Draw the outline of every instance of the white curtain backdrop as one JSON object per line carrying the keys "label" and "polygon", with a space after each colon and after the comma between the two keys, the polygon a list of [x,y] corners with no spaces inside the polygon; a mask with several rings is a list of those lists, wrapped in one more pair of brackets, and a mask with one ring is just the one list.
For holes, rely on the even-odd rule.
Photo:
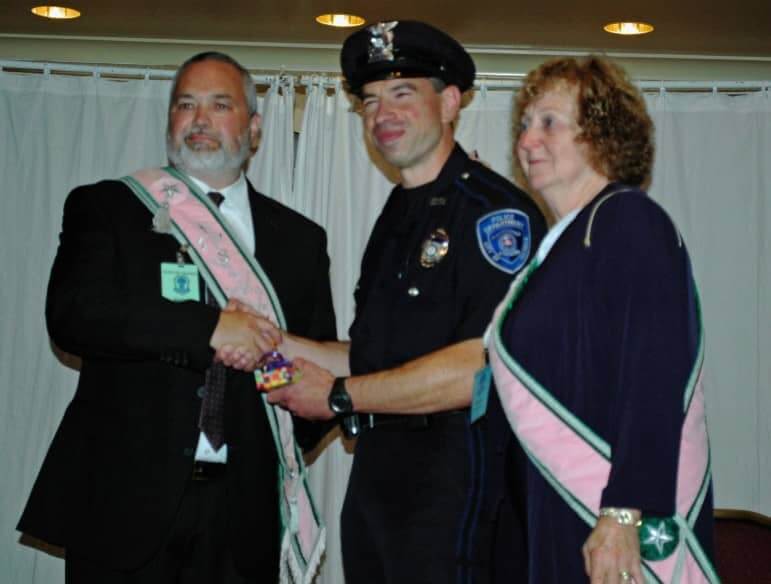
{"label": "white curtain backdrop", "polygon": [[[345,234],[329,227],[332,217],[346,206],[338,202],[340,193],[333,191],[332,177],[334,160],[349,153],[335,148],[335,141],[341,126],[341,118],[348,116],[345,108],[346,100],[338,82],[328,96],[323,77],[311,81],[306,88],[306,100],[301,131],[297,147],[297,156],[294,180],[297,209],[318,223],[327,226],[328,246],[331,262],[330,270],[332,281],[338,333],[341,338],[346,338],[347,320],[344,316],[351,310],[352,298],[337,281],[347,268],[343,256],[336,251],[347,244]],[[327,543],[326,560],[322,565],[319,581],[328,583],[343,582],[339,523],[338,519],[345,491],[340,486],[350,472],[351,456],[345,451],[353,446],[343,442],[337,431],[334,438],[310,467],[310,484],[327,526]]]}
{"label": "white curtain backdrop", "polygon": [[512,176],[512,149],[511,145],[512,127],[512,110],[514,93],[510,91],[493,91],[483,84],[479,90],[474,93],[472,100],[462,111],[455,135],[458,141],[471,155],[475,150],[480,160],[502,175],[508,177]]}
{"label": "white curtain backdrop", "polygon": [[315,77],[305,83],[306,99],[304,108],[300,135],[297,146],[294,175],[294,184],[295,208],[319,224],[326,225],[330,214],[330,201],[329,192],[334,139],[338,113],[336,106],[336,100],[339,89],[339,81],[332,89],[332,95],[328,96],[326,87],[328,80],[323,77]]}
{"label": "white curtain backdrop", "polygon": [[0,580],[4,582],[45,584],[63,582],[63,561],[19,544],[15,525],[63,411],[73,395],[77,374],[59,363],[51,351],[44,323],[43,310],[48,274],[58,242],[64,198],[72,187],[106,177],[120,176],[140,167],[164,163],[165,121],[169,82],[145,82],[117,83],[95,78],[26,76],[0,72],[0,176],[3,182],[3,210],[0,214],[0,262],[6,275],[0,291],[0,434],[3,472],[0,476]]}
{"label": "white curtain backdrop", "polygon": [[745,95],[660,93],[646,98],[656,126],[656,158],[651,195],[670,212],[683,234],[691,256],[701,296],[706,333],[705,384],[717,507],[747,509],[771,516],[771,108],[768,90]]}
{"label": "white curtain backdrop", "polygon": [[270,84],[264,97],[258,97],[258,112],[262,115],[261,140],[257,153],[252,159],[249,165],[247,176],[257,190],[267,194],[286,205],[293,206],[292,171],[294,160],[293,110],[294,98],[294,82],[293,78],[275,77],[270,80]]}
{"label": "white curtain backdrop", "polygon": [[[0,581],[12,584],[45,584],[63,581],[63,561],[19,543],[14,527],[55,430],[75,388],[77,373],[61,364],[51,351],[43,318],[45,287],[57,243],[64,197],[75,185],[123,175],[141,167],[163,164],[168,80],[112,81],[96,77],[78,78],[0,72],[0,174],[4,182],[3,211],[0,215],[0,260],[7,276],[0,290],[0,435],[2,446],[0,486]],[[707,331],[706,387],[718,506],[771,514],[771,392],[771,308],[771,239],[767,231],[771,221],[771,101],[765,92],[739,96],[665,93],[647,97],[657,128],[657,160],[651,194],[668,209],[680,227],[688,244],[701,290]],[[274,81],[259,108],[263,116],[263,143],[247,174],[257,188],[309,216],[327,228],[338,333],[344,339],[353,314],[352,291],[358,278],[360,256],[372,226],[393,184],[372,161],[365,144],[360,120],[339,88],[325,89],[321,79],[310,82],[295,164],[292,119],[294,88],[291,79]],[[510,175],[511,91],[480,89],[463,113],[456,133],[460,143],[502,174]],[[341,584],[338,517],[350,465],[349,446],[335,439],[311,466],[311,483],[329,527],[328,553],[319,583]]]}

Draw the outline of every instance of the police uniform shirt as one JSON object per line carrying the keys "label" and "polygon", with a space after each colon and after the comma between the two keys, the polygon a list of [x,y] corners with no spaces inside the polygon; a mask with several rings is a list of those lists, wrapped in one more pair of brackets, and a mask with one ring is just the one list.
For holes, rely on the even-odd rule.
{"label": "police uniform shirt", "polygon": [[[455,343],[481,336],[514,276],[534,252],[546,230],[543,216],[529,197],[512,184],[483,165],[474,161],[457,144],[435,181],[412,189],[397,187],[393,190],[374,228],[362,261],[361,274],[355,295],[356,313],[350,332],[351,343],[350,362],[353,376],[390,368]],[[430,250],[433,240],[435,248],[447,244],[446,256],[437,258],[437,249]],[[513,221],[517,224],[512,230],[504,227]]]}

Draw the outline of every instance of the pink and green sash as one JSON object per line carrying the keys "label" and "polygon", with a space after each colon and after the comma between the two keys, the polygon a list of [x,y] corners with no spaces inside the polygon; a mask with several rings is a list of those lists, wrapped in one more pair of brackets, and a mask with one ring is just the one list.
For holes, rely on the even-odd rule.
{"label": "pink and green sash", "polygon": [[[505,316],[521,295],[530,276],[546,258],[551,248],[577,214],[572,214],[556,225],[547,235],[536,255],[515,280],[503,301],[496,310],[487,338],[491,366],[505,415],[532,463],[572,510],[592,528],[598,519],[602,491],[607,483],[612,463],[611,447],[570,411],[522,367],[507,350],[501,336]],[[644,519],[640,532],[642,567],[647,581],[666,583],[688,583],[719,582],[719,578],[693,532],[693,527],[699,515],[711,481],[711,470],[701,377],[704,352],[703,333],[700,329],[698,353],[686,388],[683,406],[685,415],[680,446],[676,499],[676,513],[672,518]]]}
{"label": "pink and green sash", "polygon": [[[248,303],[284,330],[286,325],[280,303],[270,281],[254,257],[246,252],[211,201],[183,174],[171,167],[143,170],[122,179],[154,215],[155,231],[172,235],[188,249],[188,253],[220,305],[224,306],[229,298],[236,298]],[[299,447],[295,442],[291,415],[283,409],[269,405],[263,394],[263,402],[272,431],[279,461],[278,469],[281,529],[280,583],[310,584],[316,574],[325,546],[325,529],[317,512],[307,481],[307,473]],[[259,530],[265,526],[253,526]]]}

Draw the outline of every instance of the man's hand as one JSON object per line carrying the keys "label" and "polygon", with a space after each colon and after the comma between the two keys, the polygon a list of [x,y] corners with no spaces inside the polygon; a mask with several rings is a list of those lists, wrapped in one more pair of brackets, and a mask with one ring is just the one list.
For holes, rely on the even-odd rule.
{"label": "man's hand", "polygon": [[263,316],[255,309],[249,304],[239,299],[235,298],[230,298],[225,306],[222,310],[232,312],[239,311],[246,312],[255,316]]}
{"label": "man's hand", "polygon": [[314,363],[298,357],[294,362],[295,372],[299,372],[299,379],[291,384],[271,391],[267,395],[268,402],[281,407],[300,417],[311,420],[328,420],[333,418],[334,414],[329,408],[328,399],[334,380],[334,375],[329,371],[320,367]]}
{"label": "man's hand", "polygon": [[231,299],[222,311],[220,317],[210,340],[210,346],[215,349],[215,360],[235,369],[247,371],[253,371],[257,366],[263,354],[272,350],[282,341],[281,332],[275,324],[259,314],[247,304],[235,299]]}
{"label": "man's hand", "polygon": [[582,551],[585,563],[585,569],[591,584],[629,584],[633,582],[637,584],[644,584],[645,580],[642,575],[637,528],[633,525],[621,525],[613,517],[600,517],[594,529],[584,544]]}

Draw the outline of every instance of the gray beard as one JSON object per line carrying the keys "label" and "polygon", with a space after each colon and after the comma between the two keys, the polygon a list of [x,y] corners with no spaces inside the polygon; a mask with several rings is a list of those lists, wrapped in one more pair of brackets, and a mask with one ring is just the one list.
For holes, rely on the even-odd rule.
{"label": "gray beard", "polygon": [[178,148],[174,147],[171,137],[167,135],[167,155],[169,160],[174,167],[184,171],[214,172],[230,170],[239,170],[250,155],[248,129],[241,136],[239,149],[236,153],[227,151],[224,147],[214,150],[192,150],[183,139]]}

